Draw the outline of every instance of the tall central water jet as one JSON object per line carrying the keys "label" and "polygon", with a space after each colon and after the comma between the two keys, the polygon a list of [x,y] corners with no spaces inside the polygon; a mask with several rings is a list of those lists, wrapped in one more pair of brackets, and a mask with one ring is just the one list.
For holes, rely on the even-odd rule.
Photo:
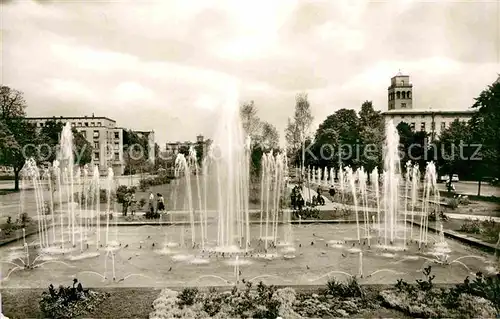
{"label": "tall central water jet", "polygon": [[60,144],[60,148],[59,159],[60,163],[64,166],[68,174],[66,179],[68,190],[68,225],[70,229],[72,246],[75,246],[75,214],[73,202],[74,186],[73,168],[74,164],[73,147],[73,136],[71,128],[71,124],[69,122],[65,124],[61,133]]}
{"label": "tall central water jet", "polygon": [[217,241],[218,249],[227,250],[237,250],[243,248],[242,241],[245,237],[245,250],[247,250],[250,238],[249,219],[248,204],[249,170],[249,144],[245,137],[239,114],[238,90],[234,87],[230,91],[227,99],[223,105],[219,124],[209,156],[216,176],[218,195],[217,215],[218,223],[218,236]]}
{"label": "tall central water jet", "polygon": [[398,152],[399,136],[396,128],[390,119],[386,124],[386,135],[384,161],[384,193],[385,223],[384,227],[385,245],[387,245],[388,237],[392,245],[396,237],[399,193],[400,170],[400,160]]}

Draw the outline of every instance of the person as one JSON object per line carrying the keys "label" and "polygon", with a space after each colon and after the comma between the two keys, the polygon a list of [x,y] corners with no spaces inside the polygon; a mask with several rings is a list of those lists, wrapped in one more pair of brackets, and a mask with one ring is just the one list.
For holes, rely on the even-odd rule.
{"label": "person", "polygon": [[296,204],[296,189],[295,186],[292,190],[291,195],[291,205],[293,210],[295,210],[297,205]]}
{"label": "person", "polygon": [[157,211],[160,212],[160,213],[165,211],[165,206],[164,199],[162,195],[163,194],[158,193],[157,196],[157,200],[158,202],[157,207]]}
{"label": "person", "polygon": [[325,201],[323,197],[322,195],[321,197],[321,191],[322,191],[320,187],[318,187],[317,190],[317,194],[316,201],[318,205],[323,205],[321,206],[325,205]]}
{"label": "person", "polygon": [[149,210],[151,214],[154,214],[155,209],[154,208],[154,196],[152,192],[150,192],[149,201]]}
{"label": "person", "polygon": [[336,192],[334,186],[332,185],[329,190],[329,195],[333,198],[335,196]]}
{"label": "person", "polygon": [[133,215],[135,215],[136,207],[137,199],[136,201],[135,194],[132,194],[130,199],[130,203],[129,203],[132,216]]}
{"label": "person", "polygon": [[299,211],[302,211],[302,208],[304,204],[304,200],[301,193],[299,191],[297,194],[297,206]]}

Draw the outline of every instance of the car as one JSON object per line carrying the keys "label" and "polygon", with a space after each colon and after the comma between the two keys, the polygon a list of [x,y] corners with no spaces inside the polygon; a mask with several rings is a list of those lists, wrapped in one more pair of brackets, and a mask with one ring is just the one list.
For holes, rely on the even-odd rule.
{"label": "car", "polygon": [[441,175],[439,178],[439,182],[444,183],[448,181],[449,180],[449,176],[447,175]]}
{"label": "car", "polygon": [[459,182],[459,178],[458,174],[453,174],[451,180],[453,182]]}

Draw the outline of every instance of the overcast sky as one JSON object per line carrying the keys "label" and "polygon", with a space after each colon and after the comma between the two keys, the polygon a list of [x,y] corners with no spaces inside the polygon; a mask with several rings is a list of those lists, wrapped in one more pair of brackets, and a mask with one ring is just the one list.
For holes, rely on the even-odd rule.
{"label": "overcast sky", "polygon": [[94,114],[114,118],[121,127],[145,130],[155,130],[157,142],[192,140],[200,133],[211,136],[217,124],[219,106],[233,86],[228,81],[238,81],[240,102],[254,100],[261,118],[275,125],[282,135],[288,117],[293,114],[295,93],[306,91],[309,95],[316,126],[328,115],[341,108],[359,108],[364,100],[373,100],[376,109],[387,110],[387,89],[391,77],[400,70],[410,75],[414,86],[414,108],[467,109],[485,86],[494,82],[499,71],[499,14],[497,1],[418,1],[400,0],[377,2],[350,0],[301,1],[295,0],[211,1],[207,0],[171,1],[39,1],[3,1],[2,24],[2,83],[24,92],[28,105],[28,116],[81,116]]}

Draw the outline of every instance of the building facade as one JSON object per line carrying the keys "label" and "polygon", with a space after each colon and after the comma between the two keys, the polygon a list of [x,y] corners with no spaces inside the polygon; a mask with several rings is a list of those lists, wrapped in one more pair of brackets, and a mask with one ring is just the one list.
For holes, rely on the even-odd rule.
{"label": "building facade", "polygon": [[476,110],[472,109],[462,110],[441,110],[430,108],[424,109],[414,108],[413,101],[413,86],[408,75],[398,74],[391,79],[391,84],[388,88],[388,111],[383,112],[386,119],[391,119],[396,126],[402,122],[407,122],[414,131],[423,131],[429,133],[431,140],[438,139],[441,133],[453,122],[458,119],[460,121],[469,121]]}
{"label": "building facade", "polygon": [[210,139],[205,139],[203,135],[199,134],[201,135],[196,136],[196,141],[172,142],[167,142],[166,145],[166,155],[169,156],[174,156],[181,150],[179,149],[185,148],[189,149],[190,147],[194,147],[198,145],[203,145],[204,149],[204,154],[206,154],[205,149],[210,145],[211,141]]}
{"label": "building facade", "polygon": [[49,121],[65,123],[70,123],[70,125],[83,135],[93,148],[92,153],[92,160],[91,165],[98,165],[101,175],[107,175],[108,168],[112,168],[115,175],[123,175],[125,166],[123,152],[123,129],[116,127],[116,121],[105,117],[97,117],[93,116],[75,117],[30,117],[26,119],[32,122],[40,129]]}

